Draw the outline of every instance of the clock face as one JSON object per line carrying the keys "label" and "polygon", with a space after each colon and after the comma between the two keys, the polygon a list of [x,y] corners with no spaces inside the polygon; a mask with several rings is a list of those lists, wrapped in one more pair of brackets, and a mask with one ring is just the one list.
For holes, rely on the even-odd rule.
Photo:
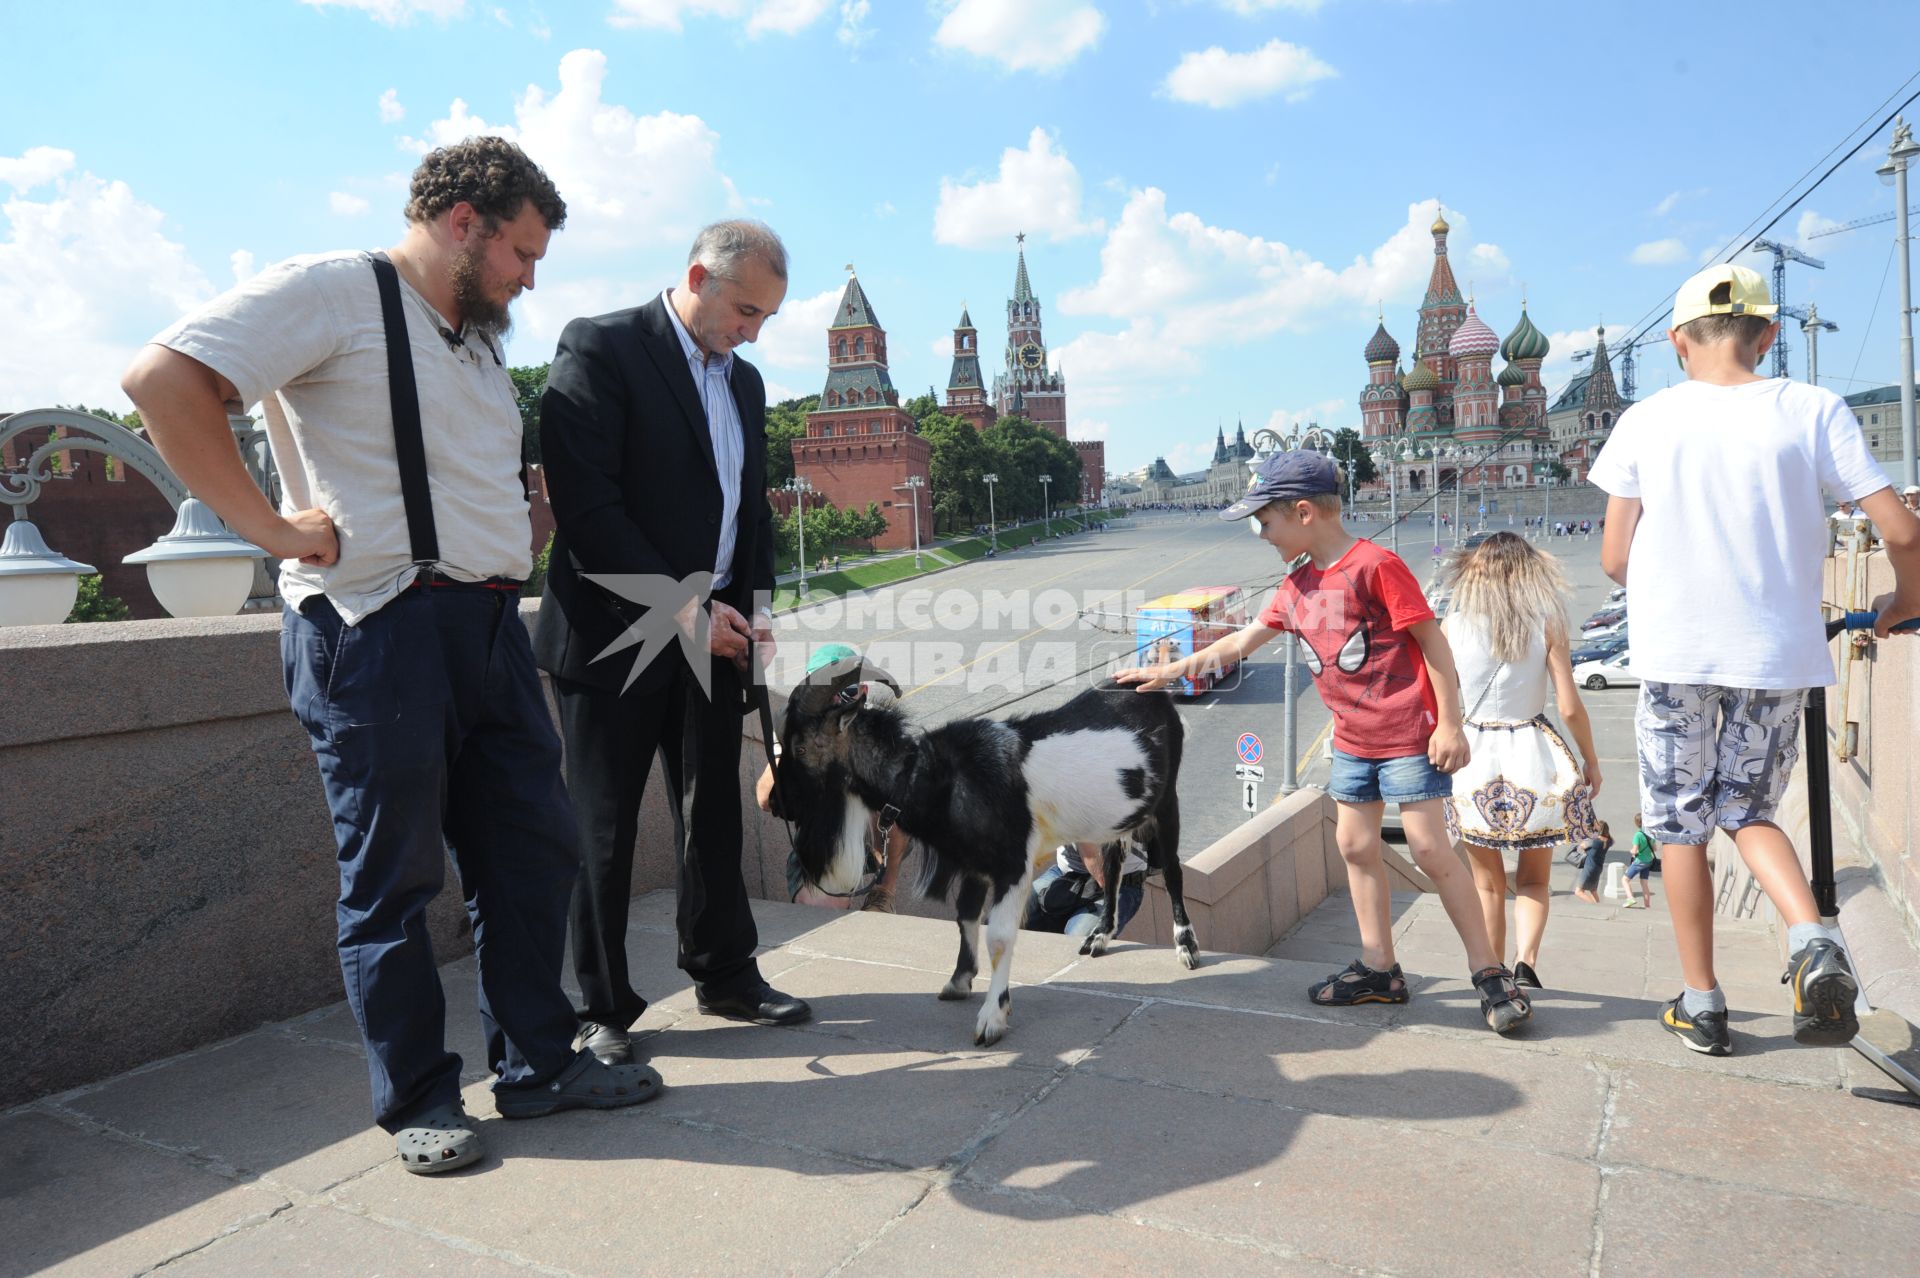
{"label": "clock face", "polygon": [[1028,369],[1038,369],[1044,361],[1044,351],[1036,344],[1029,342],[1020,348],[1019,357],[1021,364]]}

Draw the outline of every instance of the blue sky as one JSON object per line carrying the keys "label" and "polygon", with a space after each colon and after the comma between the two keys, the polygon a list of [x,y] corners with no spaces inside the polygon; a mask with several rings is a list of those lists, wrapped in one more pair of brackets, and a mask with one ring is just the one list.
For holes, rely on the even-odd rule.
{"label": "blue sky", "polygon": [[[1110,468],[1203,462],[1217,422],[1352,424],[1377,302],[1405,348],[1429,267],[1435,201],[1453,224],[1454,270],[1496,332],[1511,328],[1522,300],[1556,347],[1545,373],[1557,387],[1595,323],[1632,324],[1916,73],[1909,6],[1852,2],[1829,14],[1785,3],[1495,6],[1428,0],[699,0],[205,0],[190,7],[0,0],[0,39],[56,74],[14,77],[0,125],[0,412],[80,399],[121,408],[117,373],[141,339],[250,270],[297,252],[392,243],[419,149],[481,129],[511,130],[556,179],[573,212],[519,311],[513,361],[542,362],[568,318],[640,302],[672,279],[699,224],[735,212],[766,218],[794,255],[789,303],[752,353],[776,394],[814,393],[824,381],[824,321],[853,262],[890,337],[894,381],[907,394],[946,384],[952,323],[968,303],[990,363],[999,359],[1019,229],[1069,396],[1070,434],[1107,438]],[[1828,269],[1790,268],[1789,301],[1813,302],[1842,328],[1821,341],[1822,380],[1847,391],[1896,378],[1890,224],[1804,242]],[[1884,136],[1780,224],[1778,238],[1893,209],[1876,177]],[[1672,361],[1656,349],[1641,367],[1643,388],[1662,385]]]}

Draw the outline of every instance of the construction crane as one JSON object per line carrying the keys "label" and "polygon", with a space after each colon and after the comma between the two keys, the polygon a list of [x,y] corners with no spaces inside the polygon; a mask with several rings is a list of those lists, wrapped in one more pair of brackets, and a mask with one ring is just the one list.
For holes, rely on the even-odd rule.
{"label": "construction crane", "polygon": [[[1805,238],[1810,239],[1834,235],[1872,225],[1893,221],[1899,215],[1892,211],[1853,220],[1843,224],[1808,233]],[[1908,212],[1920,216],[1920,206],[1915,206]]]}
{"label": "construction crane", "polygon": [[[1620,389],[1624,400],[1630,403],[1636,400],[1636,380],[1635,351],[1640,347],[1665,343],[1668,339],[1665,330],[1658,330],[1649,333],[1628,346],[1614,348],[1620,356]],[[1595,351],[1591,348],[1574,352],[1571,357],[1574,362],[1579,363],[1591,359]]]}
{"label": "construction crane", "polygon": [[[1824,269],[1824,262],[1780,242],[1757,237],[1749,246],[1750,251],[1769,253],[1773,258],[1772,299],[1776,306],[1785,306],[1786,262],[1792,261],[1818,269]],[[1788,377],[1787,346],[1783,330],[1773,347],[1772,373],[1776,378]]]}

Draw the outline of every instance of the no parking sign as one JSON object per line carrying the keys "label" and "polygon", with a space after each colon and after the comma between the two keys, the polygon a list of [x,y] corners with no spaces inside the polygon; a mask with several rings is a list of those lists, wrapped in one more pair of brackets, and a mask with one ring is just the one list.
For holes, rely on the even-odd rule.
{"label": "no parking sign", "polygon": [[1236,752],[1240,762],[1246,764],[1258,764],[1263,756],[1263,746],[1259,736],[1251,732],[1241,733],[1236,743]]}

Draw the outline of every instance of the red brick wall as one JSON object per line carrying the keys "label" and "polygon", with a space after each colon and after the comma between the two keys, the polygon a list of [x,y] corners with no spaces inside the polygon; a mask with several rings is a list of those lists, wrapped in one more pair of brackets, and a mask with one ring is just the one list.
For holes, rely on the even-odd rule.
{"label": "red brick wall", "polygon": [[[882,436],[839,438],[802,437],[792,442],[796,473],[810,481],[817,493],[838,508],[864,510],[869,503],[877,503],[888,518],[888,533],[875,543],[881,549],[909,549],[913,543],[913,523],[906,490],[893,491],[909,474],[928,475],[930,467],[930,445],[916,434],[900,432]],[[919,526],[922,545],[930,538],[932,527],[931,489],[921,488],[915,494],[920,504]]]}
{"label": "red brick wall", "polygon": [[1071,440],[1072,444],[1082,463],[1081,501],[1095,505],[1101,500],[1104,482],[1104,440]]}

